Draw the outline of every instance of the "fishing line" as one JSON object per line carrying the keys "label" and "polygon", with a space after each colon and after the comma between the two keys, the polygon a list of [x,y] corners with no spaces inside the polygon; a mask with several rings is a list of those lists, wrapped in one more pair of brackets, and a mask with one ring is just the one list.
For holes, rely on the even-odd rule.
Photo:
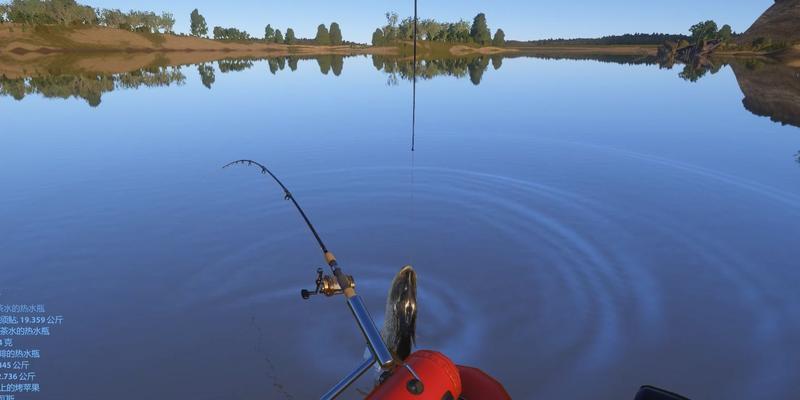
{"label": "fishing line", "polygon": [[415,149],[415,136],[416,114],[416,94],[417,72],[417,47],[418,25],[417,0],[414,0],[414,7],[413,48],[413,63],[412,70],[413,70],[412,95],[412,156]]}
{"label": "fishing line", "polygon": [[[412,135],[411,158],[411,222],[412,232],[416,224],[415,193],[415,166],[416,122],[416,95],[417,73],[417,47],[418,25],[418,15],[417,0],[414,0],[414,15],[413,38],[413,64],[412,69],[413,73],[412,78]],[[409,262],[414,265],[415,247],[412,242],[410,251]]]}

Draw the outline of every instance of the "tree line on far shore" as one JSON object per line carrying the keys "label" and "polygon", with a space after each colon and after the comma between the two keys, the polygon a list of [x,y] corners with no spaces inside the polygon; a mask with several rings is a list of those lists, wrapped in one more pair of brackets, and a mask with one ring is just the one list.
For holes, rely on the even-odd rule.
{"label": "tree line on far shore", "polygon": [[7,21],[17,23],[34,25],[93,26],[104,26],[138,32],[157,33],[172,33],[175,23],[174,17],[171,13],[165,12],[159,15],[151,11],[139,11],[133,10],[126,12],[116,9],[96,9],[90,6],[80,4],[73,0],[13,0],[9,3],[0,4],[0,22]]}
{"label": "tree line on far shore", "polygon": [[[318,26],[315,38],[311,39],[301,38],[297,37],[295,31],[291,28],[286,29],[285,34],[279,29],[274,28],[270,23],[266,25],[263,38],[258,38],[251,36],[248,32],[231,27],[227,28],[216,26],[212,29],[213,39],[218,40],[241,41],[250,41],[261,40],[270,43],[286,44],[289,45],[296,44],[341,45],[346,43],[343,39],[341,28],[338,23],[334,22],[330,24],[330,29],[323,23]],[[209,29],[205,17],[201,14],[198,9],[194,9],[190,15],[190,31],[192,36],[201,37],[207,37]]]}
{"label": "tree line on far shore", "polygon": [[[488,25],[485,13],[479,13],[473,20],[472,24],[463,20],[456,22],[440,22],[433,19],[417,20],[417,39],[426,41],[452,43],[462,43],[467,44],[472,43],[484,46],[505,46],[505,32],[501,29],[497,29],[493,37]],[[400,41],[414,40],[414,17],[408,17],[400,20],[398,14],[394,12],[385,13],[386,24],[382,27],[376,29],[372,37],[372,44],[376,46],[395,44]]]}
{"label": "tree line on far shore", "polygon": [[[165,12],[160,14],[150,11],[141,11],[133,10],[126,12],[116,9],[101,9],[81,4],[74,0],[12,0],[7,3],[0,3],[0,23],[9,22],[30,25],[58,25],[70,27],[91,26],[103,26],[136,32],[155,33],[174,33],[175,19],[172,13]],[[316,36],[312,39],[298,38],[291,27],[284,32],[267,24],[263,38],[252,37],[248,32],[235,28],[227,28],[216,26],[211,31],[213,39],[239,41],[264,41],[272,43],[293,44],[341,45],[348,43],[344,41],[340,25],[334,21],[329,27],[324,24],[318,26]],[[192,36],[207,37],[209,33],[209,28],[205,18],[196,8],[190,15],[190,31]]]}
{"label": "tree line on far shore", "polygon": [[522,42],[513,42],[515,46],[548,46],[571,45],[659,45],[667,41],[674,41],[689,40],[690,36],[679,34],[649,33],[633,33],[635,34],[614,35],[606,36],[599,38],[581,38],[567,39],[555,38]]}

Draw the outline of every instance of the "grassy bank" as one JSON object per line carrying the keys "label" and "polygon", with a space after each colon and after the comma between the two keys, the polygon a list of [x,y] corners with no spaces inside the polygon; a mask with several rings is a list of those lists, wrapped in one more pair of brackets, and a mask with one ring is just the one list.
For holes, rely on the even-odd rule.
{"label": "grassy bank", "polygon": [[304,55],[325,55],[329,54],[352,55],[370,53],[390,53],[397,50],[389,47],[372,48],[346,45],[339,46],[293,45],[270,43],[260,41],[221,41],[189,36],[135,32],[124,30],[96,26],[88,27],[67,27],[51,25],[26,25],[5,23],[0,25],[0,54],[27,55],[58,53],[137,52],[232,52],[263,56]]}
{"label": "grassy bank", "polygon": [[[30,53],[47,54],[57,52],[66,53],[117,52],[219,52],[246,53],[261,56],[306,55],[326,55],[331,54],[346,55],[373,54],[406,56],[413,54],[413,44],[409,41],[399,42],[390,46],[371,47],[365,46],[349,46],[288,45],[256,41],[221,41],[189,36],[145,33],[102,27],[87,27],[73,28],[49,25],[30,26],[6,23],[0,25],[0,54],[24,55]],[[654,54],[656,46],[615,46],[603,45],[529,46],[483,47],[473,44],[420,41],[418,45],[418,54],[427,57],[440,57],[521,53],[537,54],[548,53],[623,55]]]}

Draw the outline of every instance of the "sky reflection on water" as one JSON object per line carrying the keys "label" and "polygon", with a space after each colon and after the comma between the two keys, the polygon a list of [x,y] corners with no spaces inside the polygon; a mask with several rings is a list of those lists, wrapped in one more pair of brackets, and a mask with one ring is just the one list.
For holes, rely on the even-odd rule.
{"label": "sky reflection on water", "polygon": [[[130,74],[22,81],[24,98],[0,97],[4,118],[0,179],[7,192],[0,202],[0,261],[5,299],[21,302],[45,302],[73,321],[43,349],[54,362],[37,371],[53,393],[92,399],[135,399],[150,395],[154,386],[164,398],[315,398],[357,363],[364,348],[339,301],[300,301],[298,290],[309,286],[320,260],[311,237],[277,190],[251,171],[219,170],[228,161],[249,157],[268,164],[291,187],[358,284],[374,314],[380,314],[390,279],[403,264],[414,263],[419,275],[419,346],[444,350],[458,362],[478,365],[502,380],[515,398],[631,398],[640,384],[657,384],[696,398],[788,398],[796,392],[800,298],[797,292],[800,226],[800,166],[795,161],[800,138],[789,99],[796,84],[776,66],[728,65],[693,82],[678,78],[683,66],[668,71],[652,64],[524,58],[457,60],[430,64],[418,84],[416,152],[411,155],[411,90],[404,64],[358,56],[344,59],[253,60],[180,67],[156,67]],[[87,365],[106,366],[114,354],[113,368],[97,368],[91,388],[73,374]],[[21,82],[2,81],[5,93]]]}

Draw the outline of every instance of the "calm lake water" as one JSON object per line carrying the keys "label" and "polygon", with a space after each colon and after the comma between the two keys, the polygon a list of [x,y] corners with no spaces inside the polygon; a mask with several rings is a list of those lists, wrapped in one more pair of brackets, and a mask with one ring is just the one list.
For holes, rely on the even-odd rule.
{"label": "calm lake water", "polygon": [[427,63],[417,86],[416,152],[412,152],[410,64],[356,56],[344,59],[224,62],[78,80],[62,77],[3,81],[0,159],[0,303],[41,303],[67,319],[65,325],[39,345],[47,358],[35,368],[48,399],[315,399],[359,363],[365,346],[341,298],[300,300],[299,289],[311,288],[322,257],[301,220],[276,186],[252,169],[220,169],[231,160],[249,158],[264,162],[291,187],[376,314],[381,316],[390,279],[405,264],[414,264],[419,276],[418,347],[442,350],[458,363],[478,366],[501,380],[515,399],[630,399],[642,383],[662,386],[697,399],[790,399],[800,391],[800,128],[798,71],[767,64],[737,61],[691,82],[699,74],[630,60],[486,59]]}

